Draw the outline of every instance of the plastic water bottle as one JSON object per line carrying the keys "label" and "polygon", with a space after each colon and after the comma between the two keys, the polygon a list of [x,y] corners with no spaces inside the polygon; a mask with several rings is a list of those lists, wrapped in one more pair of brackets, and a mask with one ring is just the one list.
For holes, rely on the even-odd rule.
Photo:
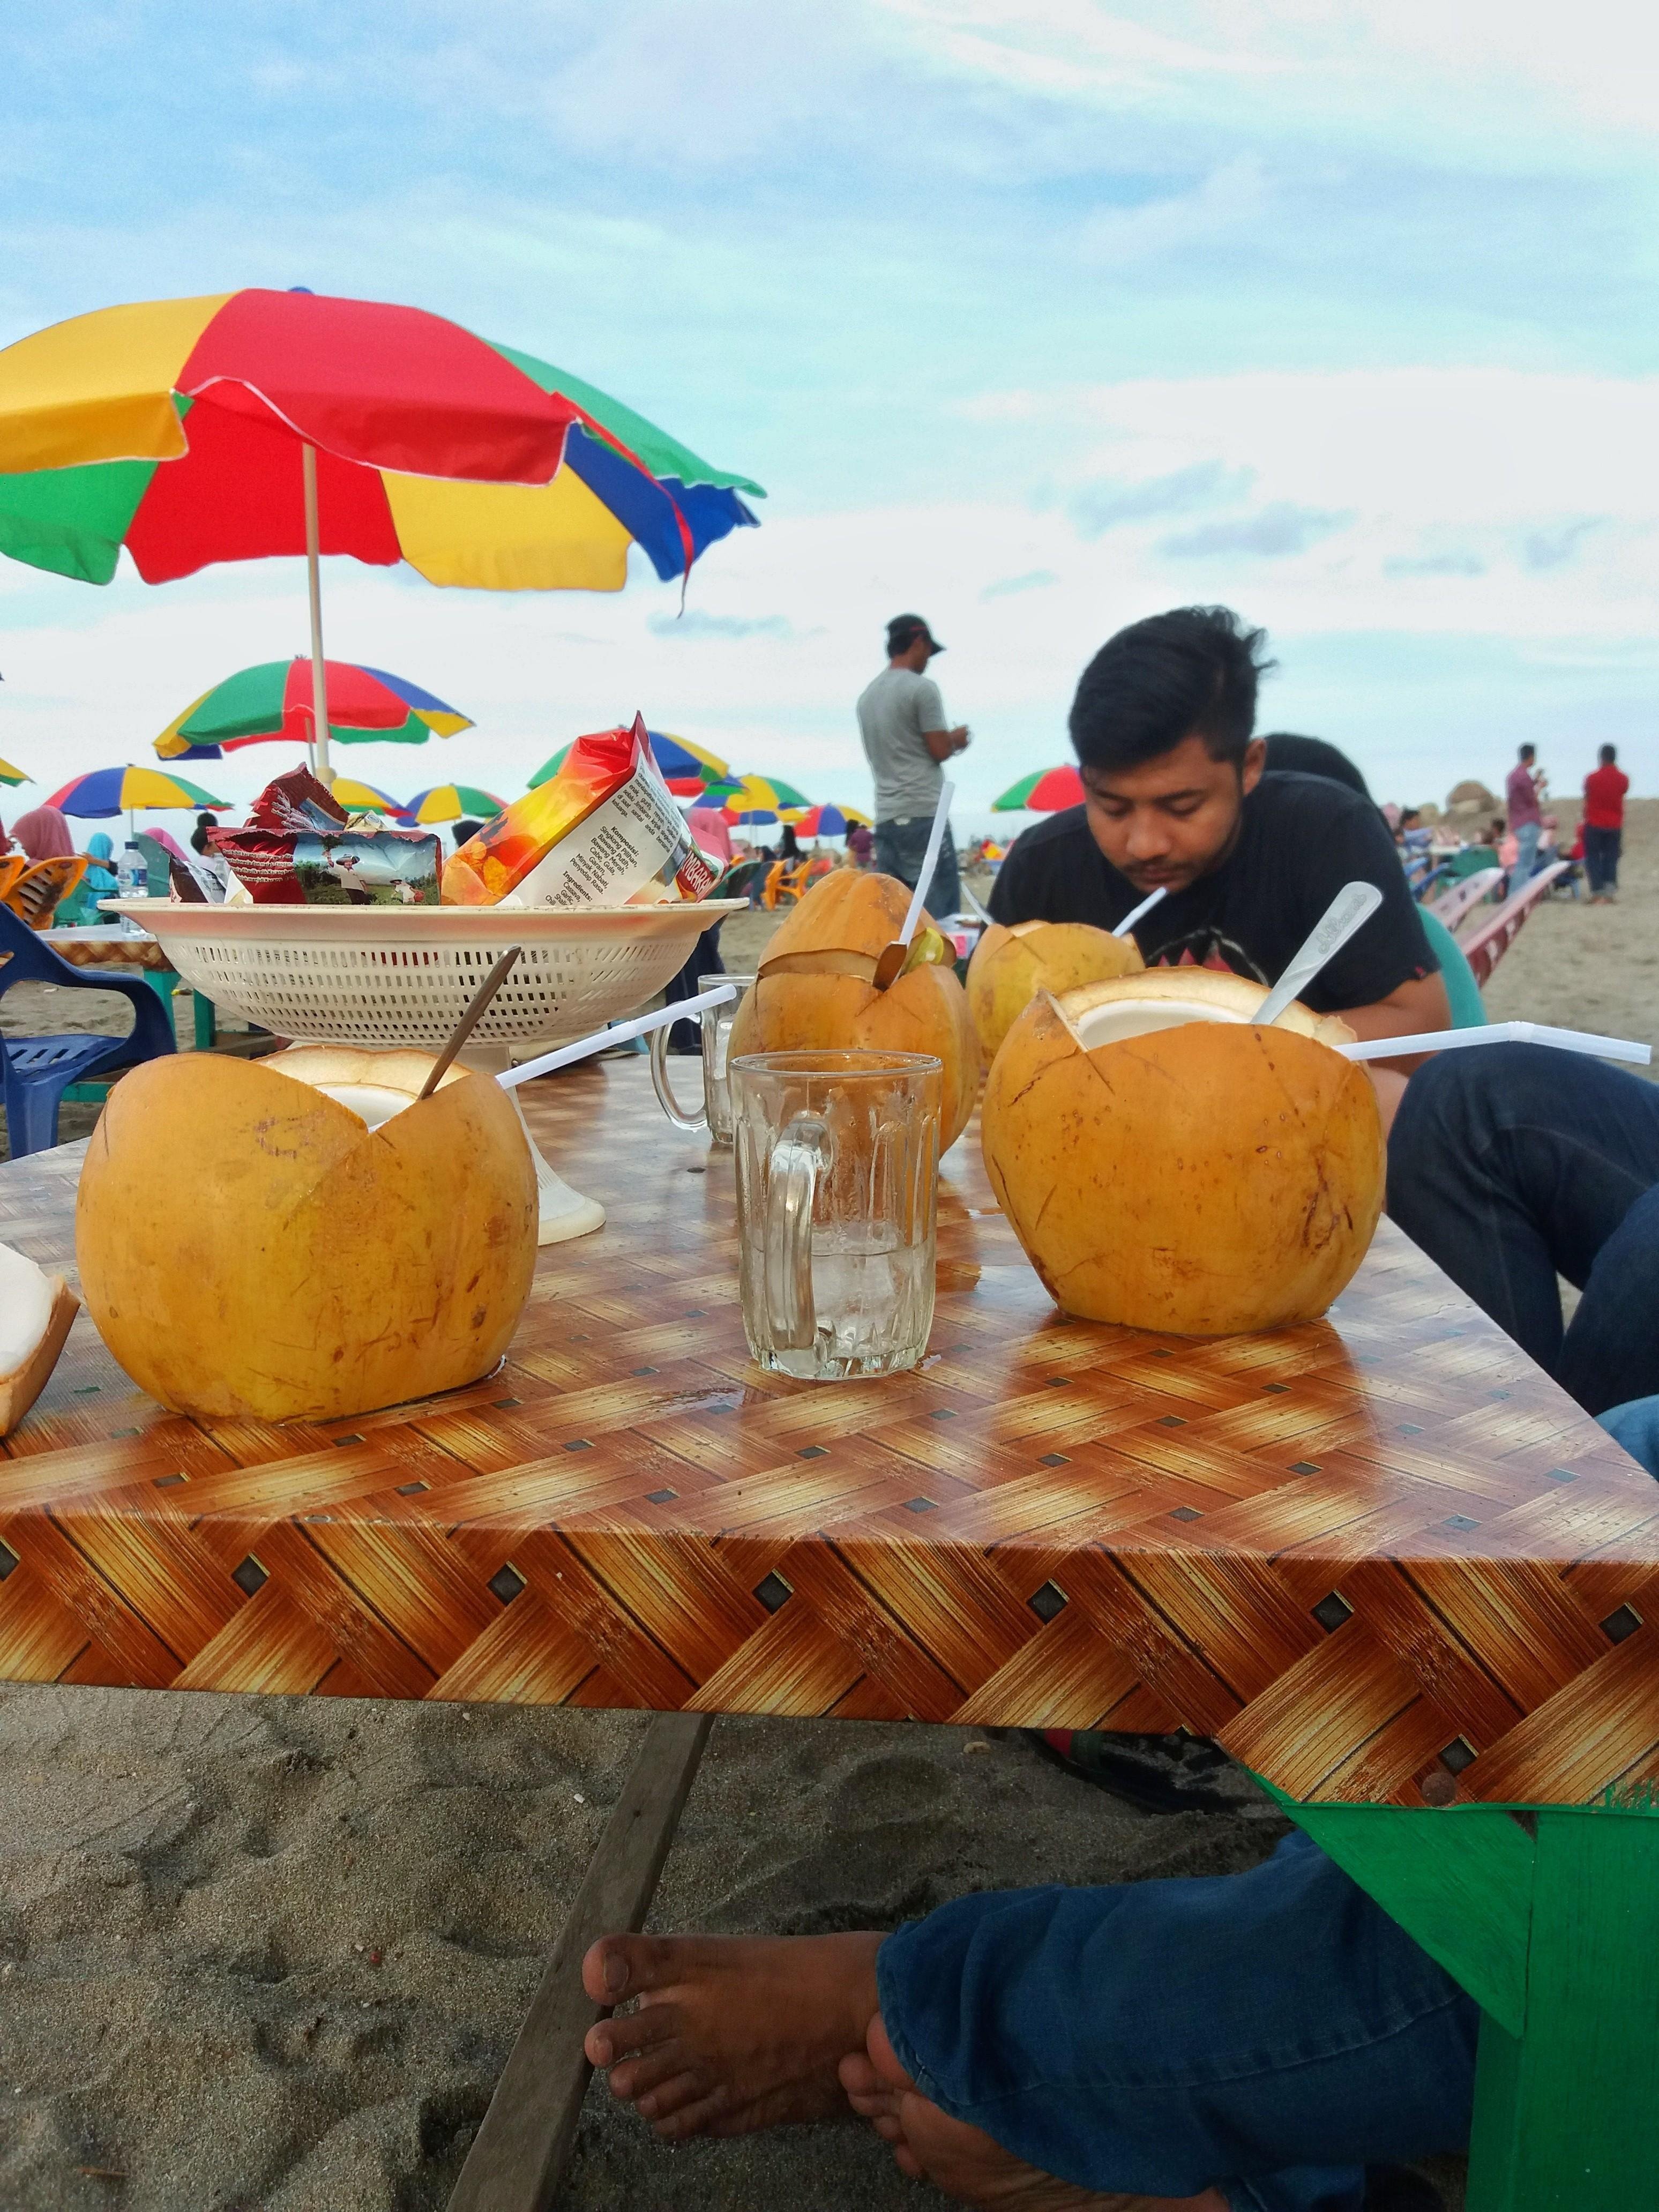
{"label": "plastic water bottle", "polygon": [[128,842],[117,863],[117,877],[118,894],[124,899],[142,898],[148,895],[148,870],[143,855],[135,842]]}

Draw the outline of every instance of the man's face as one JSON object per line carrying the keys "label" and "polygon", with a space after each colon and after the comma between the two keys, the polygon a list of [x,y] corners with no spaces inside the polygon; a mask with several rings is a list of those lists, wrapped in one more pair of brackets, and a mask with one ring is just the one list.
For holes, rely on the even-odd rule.
{"label": "man's face", "polygon": [[1207,874],[1226,857],[1237,836],[1243,797],[1258,783],[1265,763],[1265,741],[1252,739],[1241,771],[1231,762],[1212,759],[1202,738],[1191,734],[1167,752],[1130,769],[1081,769],[1089,827],[1104,856],[1139,890],[1178,891]]}

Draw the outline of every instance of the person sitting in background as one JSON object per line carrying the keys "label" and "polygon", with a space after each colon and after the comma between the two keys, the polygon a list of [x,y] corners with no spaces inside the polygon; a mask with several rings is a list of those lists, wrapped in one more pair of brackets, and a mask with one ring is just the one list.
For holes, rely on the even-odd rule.
{"label": "person sitting in background", "polygon": [[729,825],[720,808],[695,805],[687,811],[687,827],[695,843],[712,860],[719,861],[722,868],[729,867],[733,860],[735,849]]}
{"label": "person sitting in background", "polygon": [[1086,801],[1024,832],[1006,855],[990,899],[992,918],[1005,924],[1037,919],[1114,928],[1155,889],[1168,894],[1133,929],[1148,965],[1197,962],[1270,983],[1280,975],[1346,883],[1362,878],[1382,891],[1382,905],[1301,996],[1316,1012],[1340,1012],[1362,1038],[1411,1034],[1449,1025],[1447,994],[1389,834],[1370,799],[1327,776],[1267,769],[1267,742],[1252,735],[1263,636],[1224,608],[1182,608],[1134,624],[1112,637],[1083,673],[1069,719]]}
{"label": "person sitting in background", "polygon": [[1621,850],[1624,803],[1629,787],[1629,777],[1617,767],[1616,747],[1606,743],[1599,749],[1598,767],[1584,779],[1582,832],[1584,863],[1591,903],[1614,903],[1618,896],[1618,870]]}
{"label": "person sitting in background", "polygon": [[99,896],[114,896],[118,885],[112,839],[105,832],[96,832],[88,837],[86,847],[89,865],[82,878],[82,887]]}
{"label": "person sitting in background", "polygon": [[67,818],[56,808],[45,804],[17,817],[11,834],[18,845],[33,862],[72,856],[76,849]]}
{"label": "person sitting in background", "polygon": [[787,866],[792,866],[803,858],[802,850],[793,824],[786,823],[782,826],[777,856]]}
{"label": "person sitting in background", "polygon": [[1517,765],[1509,774],[1505,793],[1508,820],[1516,842],[1516,857],[1511,865],[1511,888],[1517,890],[1528,881],[1534,871],[1542,826],[1540,799],[1541,771],[1535,770],[1535,748],[1525,743],[1518,748]]}

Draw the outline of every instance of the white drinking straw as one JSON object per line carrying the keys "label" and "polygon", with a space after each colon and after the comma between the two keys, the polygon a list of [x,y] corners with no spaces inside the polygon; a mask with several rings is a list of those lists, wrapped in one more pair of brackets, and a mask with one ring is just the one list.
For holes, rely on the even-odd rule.
{"label": "white drinking straw", "polygon": [[739,995],[735,986],[727,982],[624,1023],[608,1027],[499,1074],[495,1079],[501,1086],[508,1089],[571,1064],[615,1044],[625,1042],[704,1010],[731,1002]]}
{"label": "white drinking straw", "polygon": [[1652,1048],[1644,1043],[1519,1020],[1480,1027],[1370,1039],[1337,1046],[1335,1049],[1350,1060],[1362,1061],[1506,1042],[1532,1043],[1644,1066],[1651,1064]]}
{"label": "white drinking straw", "polygon": [[1109,933],[1121,939],[1129,936],[1136,924],[1155,908],[1168,894],[1168,885],[1160,885],[1127,915]]}
{"label": "white drinking straw", "polygon": [[942,783],[923,862],[898,942],[907,947],[912,941],[939,856],[953,793],[953,784],[947,780]]}

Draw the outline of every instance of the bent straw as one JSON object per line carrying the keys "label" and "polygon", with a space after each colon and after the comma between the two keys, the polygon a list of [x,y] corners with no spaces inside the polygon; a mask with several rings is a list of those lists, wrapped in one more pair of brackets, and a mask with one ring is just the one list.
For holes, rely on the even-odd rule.
{"label": "bent straw", "polygon": [[917,882],[897,943],[908,949],[923,909],[925,893],[930,888],[942,842],[953,792],[953,784],[947,780],[942,783],[929,838]]}
{"label": "bent straw", "polygon": [[1128,937],[1136,925],[1168,895],[1168,885],[1160,885],[1127,915],[1109,933],[1119,939]]}
{"label": "bent straw", "polygon": [[691,998],[676,1002],[625,1023],[609,1027],[497,1075],[495,1079],[503,1088],[511,1089],[533,1079],[569,1065],[615,1044],[624,1042],[714,1006],[728,1003],[739,996],[735,986],[727,982]]}
{"label": "bent straw", "polygon": [[1532,1043],[1639,1066],[1651,1064],[1652,1048],[1639,1042],[1519,1020],[1476,1028],[1370,1039],[1336,1046],[1334,1049],[1351,1060],[1362,1061],[1506,1042]]}

